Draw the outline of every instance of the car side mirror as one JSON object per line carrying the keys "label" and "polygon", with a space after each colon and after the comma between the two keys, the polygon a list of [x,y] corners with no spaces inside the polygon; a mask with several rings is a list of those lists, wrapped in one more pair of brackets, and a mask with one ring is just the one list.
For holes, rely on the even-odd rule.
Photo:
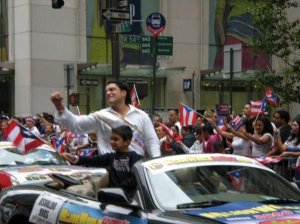
{"label": "car side mirror", "polygon": [[128,197],[124,190],[120,188],[100,188],[97,193],[97,200],[103,204],[105,205],[110,204],[130,208],[135,210],[140,208],[137,203],[131,201]]}

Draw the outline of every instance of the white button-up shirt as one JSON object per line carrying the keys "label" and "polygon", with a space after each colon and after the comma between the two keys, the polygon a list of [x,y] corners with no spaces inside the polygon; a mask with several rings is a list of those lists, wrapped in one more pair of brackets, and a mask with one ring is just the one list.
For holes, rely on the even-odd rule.
{"label": "white button-up shirt", "polygon": [[150,157],[157,157],[161,155],[160,148],[160,144],[153,125],[150,118],[145,112],[130,105],[130,108],[126,115],[124,120],[121,119],[118,112],[114,111],[111,107],[106,108],[88,115],[75,115],[66,108],[64,110],[60,115],[57,111],[55,114],[55,121],[59,124],[66,128],[66,129],[75,133],[96,133],[98,149],[100,154],[104,154],[113,152],[110,142],[111,132],[111,128],[113,128],[122,125],[129,125],[133,131],[133,137],[129,149],[136,152],[142,156],[146,155]]}

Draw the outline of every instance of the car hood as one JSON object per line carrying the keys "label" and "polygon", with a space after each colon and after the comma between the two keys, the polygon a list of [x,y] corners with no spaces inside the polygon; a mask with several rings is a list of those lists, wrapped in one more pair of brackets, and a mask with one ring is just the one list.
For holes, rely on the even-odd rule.
{"label": "car hood", "polygon": [[[194,220],[194,219],[198,217],[202,220],[216,221],[216,223],[253,224],[272,224],[276,219],[276,223],[299,223],[300,219],[300,204],[286,204],[282,205],[268,204],[252,202],[232,202],[224,205],[211,207],[207,208],[187,210],[180,213],[180,216],[184,217],[188,216]],[[164,215],[171,216],[177,216],[178,219],[178,214],[173,213],[173,215],[169,213]]]}
{"label": "car hood", "polygon": [[107,169],[99,168],[88,168],[79,166],[59,165],[46,166],[44,165],[36,165],[32,166],[10,167],[0,168],[0,172],[4,172],[8,174],[11,178],[13,185],[19,185],[34,184],[47,182],[53,180],[48,174],[58,173],[61,174],[66,175],[75,179],[81,179],[88,175],[99,175],[105,173]]}

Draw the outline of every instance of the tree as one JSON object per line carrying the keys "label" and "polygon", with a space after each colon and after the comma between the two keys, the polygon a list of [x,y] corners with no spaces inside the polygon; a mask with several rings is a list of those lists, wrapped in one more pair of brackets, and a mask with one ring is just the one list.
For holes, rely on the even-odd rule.
{"label": "tree", "polygon": [[261,71],[256,74],[256,78],[259,83],[264,86],[270,86],[274,92],[280,95],[281,104],[288,104],[291,102],[300,102],[300,32],[300,23],[299,18],[292,20],[288,18],[288,11],[292,9],[297,9],[300,5],[296,0],[268,0],[262,1],[249,10],[253,18],[254,23],[262,33],[263,37],[252,39],[252,46],[256,54],[261,48],[266,54],[271,55],[276,57],[283,62],[281,68],[277,71]]}

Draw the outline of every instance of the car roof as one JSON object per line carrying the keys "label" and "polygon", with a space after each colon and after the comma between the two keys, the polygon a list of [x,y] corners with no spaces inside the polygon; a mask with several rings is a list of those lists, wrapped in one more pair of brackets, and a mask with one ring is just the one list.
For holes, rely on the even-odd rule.
{"label": "car roof", "polygon": [[160,173],[179,168],[191,167],[196,166],[213,166],[217,165],[218,166],[222,165],[241,166],[253,167],[263,169],[270,170],[268,171],[274,172],[273,171],[257,161],[253,159],[247,157],[229,154],[221,154],[215,153],[211,154],[205,153],[203,154],[188,154],[168,156],[157,158],[152,159],[142,162],[142,166],[149,170],[152,174]]}

